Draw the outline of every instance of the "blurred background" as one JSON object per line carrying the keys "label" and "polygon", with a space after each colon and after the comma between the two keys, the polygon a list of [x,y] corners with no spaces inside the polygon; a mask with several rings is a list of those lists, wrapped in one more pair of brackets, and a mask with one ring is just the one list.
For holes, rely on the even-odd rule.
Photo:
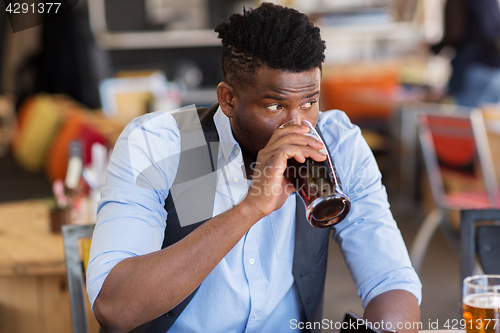
{"label": "blurred background", "polygon": [[[438,319],[440,329],[449,320],[460,318],[460,262],[458,236],[458,212],[461,208],[499,206],[496,200],[500,134],[498,103],[500,99],[500,56],[496,56],[497,39],[500,35],[500,14],[496,0],[476,2],[496,6],[470,17],[474,1],[456,0],[463,7],[454,9],[444,0],[278,0],[273,2],[305,12],[319,26],[327,47],[323,71],[320,110],[341,109],[360,127],[378,162],[394,213],[423,283],[422,321],[424,330]],[[213,28],[232,14],[259,5],[260,1],[222,0],[81,0],[67,14],[46,23],[14,33],[4,10],[0,14],[0,217],[2,206],[24,201],[57,197],[57,209],[69,204],[60,201],[60,184],[74,195],[69,224],[92,223],[108,155],[125,124],[137,116],[156,110],[172,110],[185,105],[210,106],[216,101],[216,86],[222,79],[220,64],[220,45]],[[350,310],[362,314],[361,304],[337,246],[332,241],[326,289],[324,318],[340,322],[344,312]],[[422,115],[456,116],[465,121],[470,140],[466,142],[451,138],[444,144],[432,136],[433,146],[426,150],[423,126],[432,122]],[[0,332],[24,332],[7,318],[11,301],[1,295],[11,281],[0,277],[0,325]],[[470,192],[487,194],[473,203],[466,197],[449,205],[448,193]],[[468,61],[479,66],[473,80],[465,69]],[[468,122],[478,111],[481,122],[473,128]],[[431,226],[427,236],[418,232],[425,221]],[[471,82],[477,91],[466,92],[463,82]],[[482,21],[491,23],[488,31],[479,26]],[[469,56],[458,58],[465,48]],[[429,171],[440,175],[437,179],[429,175]],[[71,186],[70,171],[76,180]],[[440,128],[448,124],[442,118]],[[456,79],[460,71],[467,73]]]}

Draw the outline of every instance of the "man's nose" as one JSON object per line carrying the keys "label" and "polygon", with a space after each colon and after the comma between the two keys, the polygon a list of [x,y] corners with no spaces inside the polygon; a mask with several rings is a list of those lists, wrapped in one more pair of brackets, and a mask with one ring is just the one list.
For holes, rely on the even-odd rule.
{"label": "man's nose", "polygon": [[304,118],[305,119],[301,114],[298,109],[291,109],[288,115],[288,121],[294,120],[296,124],[301,124],[301,122]]}

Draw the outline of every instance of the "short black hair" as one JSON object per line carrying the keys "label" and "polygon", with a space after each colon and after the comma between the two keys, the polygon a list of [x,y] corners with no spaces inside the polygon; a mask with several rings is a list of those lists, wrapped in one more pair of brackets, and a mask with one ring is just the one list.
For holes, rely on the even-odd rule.
{"label": "short black hair", "polygon": [[325,58],[325,44],[320,35],[320,29],[313,24],[306,15],[294,9],[269,3],[262,3],[257,9],[244,9],[242,14],[234,14],[229,17],[229,22],[222,22],[215,29],[222,41],[222,51],[221,58],[224,81],[232,85],[243,85],[249,82],[249,76],[254,75],[257,68],[264,66],[274,69],[297,73],[317,68],[322,68],[322,64]]}

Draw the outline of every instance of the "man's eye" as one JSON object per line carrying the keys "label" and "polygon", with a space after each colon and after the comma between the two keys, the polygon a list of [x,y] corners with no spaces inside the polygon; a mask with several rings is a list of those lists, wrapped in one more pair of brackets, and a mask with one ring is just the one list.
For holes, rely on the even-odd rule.
{"label": "man's eye", "polygon": [[267,106],[267,109],[271,111],[277,111],[283,108],[282,107],[282,106],[278,104],[275,104]]}
{"label": "man's eye", "polygon": [[315,100],[313,101],[311,101],[306,103],[301,106],[301,108],[306,109],[312,107],[312,105],[316,103],[317,101]]}

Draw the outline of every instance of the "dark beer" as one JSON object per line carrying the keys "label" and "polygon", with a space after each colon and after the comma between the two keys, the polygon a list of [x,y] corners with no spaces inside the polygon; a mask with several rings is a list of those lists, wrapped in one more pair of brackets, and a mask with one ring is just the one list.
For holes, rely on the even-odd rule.
{"label": "dark beer", "polygon": [[[324,148],[320,151],[328,157],[322,162],[317,162],[310,158],[306,158],[304,163],[297,162],[294,158],[288,159],[285,176],[294,187],[304,203],[306,208],[306,218],[312,226],[321,228],[333,225],[341,221],[346,217],[350,210],[350,201],[347,196],[343,193],[334,165],[324,142],[320,134],[309,121],[302,119],[299,124],[309,127],[309,132],[304,135],[309,136],[324,144]],[[299,121],[292,119],[279,127],[282,128],[289,126],[298,125]]]}
{"label": "dark beer", "polygon": [[299,163],[293,158],[288,160],[285,176],[295,188],[302,199],[306,207],[306,216],[311,225],[318,227],[328,227],[337,223],[344,219],[347,215],[350,209],[350,201],[343,193],[340,187],[335,171],[329,157],[324,161],[320,163],[309,158],[303,163]]}

